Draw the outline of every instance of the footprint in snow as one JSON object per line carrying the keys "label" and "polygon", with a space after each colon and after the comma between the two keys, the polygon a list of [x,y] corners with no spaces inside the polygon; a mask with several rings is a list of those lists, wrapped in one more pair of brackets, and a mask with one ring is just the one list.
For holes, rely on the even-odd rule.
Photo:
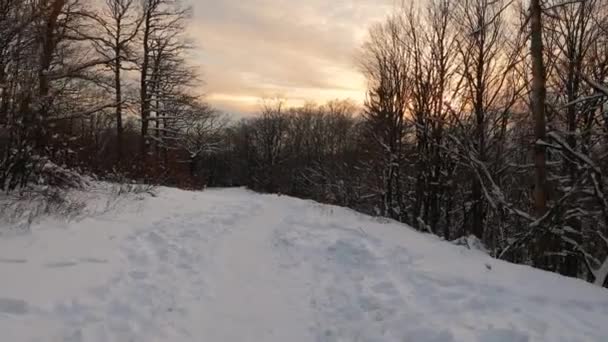
{"label": "footprint in snow", "polygon": [[23,315],[29,312],[29,307],[28,303],[22,300],[15,299],[9,298],[0,298],[0,313],[10,314],[15,315]]}
{"label": "footprint in snow", "polygon": [[108,262],[109,261],[105,259],[89,258],[80,258],[82,259],[78,259],[82,262],[92,264],[107,264]]}
{"label": "footprint in snow", "polygon": [[0,263],[9,264],[24,264],[28,262],[28,260],[24,259],[10,259],[0,258]]}
{"label": "footprint in snow", "polygon": [[64,268],[73,267],[78,265],[78,263],[69,261],[70,262],[54,262],[48,263],[44,265],[47,268]]}
{"label": "footprint in snow", "polygon": [[529,338],[527,335],[512,329],[489,329],[489,330],[482,332],[480,336],[478,337],[478,341],[483,342],[528,342]]}
{"label": "footprint in snow", "polygon": [[129,272],[130,277],[135,280],[143,280],[147,278],[148,277],[148,273],[147,272],[139,271],[133,271]]}

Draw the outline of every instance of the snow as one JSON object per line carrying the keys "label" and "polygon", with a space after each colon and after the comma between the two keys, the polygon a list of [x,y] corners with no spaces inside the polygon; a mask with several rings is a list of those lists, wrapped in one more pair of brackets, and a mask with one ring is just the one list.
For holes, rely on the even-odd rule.
{"label": "snow", "polygon": [[127,196],[112,206],[102,191],[87,195],[87,216],[72,222],[49,216],[32,225],[30,233],[0,236],[0,329],[3,341],[322,341],[484,341],[608,341],[608,291],[577,280],[492,259],[481,251],[454,245],[391,221],[368,217],[349,210],[281,196],[255,194],[243,189],[209,190],[199,193],[162,188],[155,196]]}

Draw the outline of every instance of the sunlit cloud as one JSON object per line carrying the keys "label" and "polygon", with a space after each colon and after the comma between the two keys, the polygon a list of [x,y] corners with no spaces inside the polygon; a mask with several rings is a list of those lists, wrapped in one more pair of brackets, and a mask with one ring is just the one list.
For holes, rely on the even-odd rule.
{"label": "sunlit cloud", "polygon": [[361,103],[365,94],[365,83],[357,68],[356,55],[370,24],[384,18],[394,5],[395,0],[310,0],[306,1],[286,0],[191,0],[195,11],[190,30],[196,46],[194,61],[202,66],[208,102],[225,111],[243,114],[256,112],[261,98],[281,96],[290,104],[296,105],[309,101],[323,102],[337,98],[350,98]]}

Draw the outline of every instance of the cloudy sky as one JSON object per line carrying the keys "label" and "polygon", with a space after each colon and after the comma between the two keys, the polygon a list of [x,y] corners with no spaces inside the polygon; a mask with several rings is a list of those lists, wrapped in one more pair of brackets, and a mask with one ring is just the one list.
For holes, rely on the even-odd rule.
{"label": "cloudy sky", "polygon": [[337,98],[350,98],[360,102],[364,96],[365,83],[357,68],[355,57],[370,25],[382,19],[393,7],[395,0],[190,0],[195,10],[191,32],[197,46],[194,52],[195,63],[201,65],[208,102],[223,110],[240,114],[254,113],[262,98],[279,96],[288,100],[290,104],[296,105],[308,100],[320,102]]}

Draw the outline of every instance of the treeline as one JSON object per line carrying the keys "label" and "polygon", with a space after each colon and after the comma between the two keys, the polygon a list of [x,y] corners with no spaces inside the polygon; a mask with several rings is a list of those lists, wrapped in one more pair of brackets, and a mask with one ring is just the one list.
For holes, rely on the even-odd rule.
{"label": "treeline", "polygon": [[342,205],[394,219],[450,240],[474,234],[497,257],[589,280],[602,287],[608,280],[608,203],[606,189],[608,118],[608,4],[605,0],[531,2],[472,0],[429,0],[423,5],[400,9],[385,22],[372,28],[361,54],[360,63],[370,86],[362,116],[344,102],[286,110],[279,105],[267,106],[261,115],[230,128],[226,144],[228,149],[207,165],[224,165],[222,185],[247,185],[258,190],[284,193]]}
{"label": "treeline", "polygon": [[311,103],[299,108],[287,108],[282,100],[266,101],[259,115],[228,126],[220,132],[222,151],[198,158],[195,168],[201,183],[211,186],[247,186],[256,191],[287,194],[355,208],[364,211],[373,206],[373,200],[363,198],[371,193],[367,187],[370,183],[363,171],[363,165],[367,159],[366,155],[370,153],[364,134],[364,122],[360,116],[360,107],[349,101],[333,101],[323,105]]}
{"label": "treeline", "polygon": [[169,184],[188,183],[189,165],[182,162],[198,151],[197,136],[199,118],[209,118],[217,115],[195,94],[199,83],[196,70],[187,63],[187,53],[191,46],[185,34],[190,10],[178,0],[9,0],[0,2],[0,184],[3,190],[12,190],[33,182],[54,184],[64,176],[48,174],[70,168],[106,176],[114,174],[147,181],[162,181]]}

